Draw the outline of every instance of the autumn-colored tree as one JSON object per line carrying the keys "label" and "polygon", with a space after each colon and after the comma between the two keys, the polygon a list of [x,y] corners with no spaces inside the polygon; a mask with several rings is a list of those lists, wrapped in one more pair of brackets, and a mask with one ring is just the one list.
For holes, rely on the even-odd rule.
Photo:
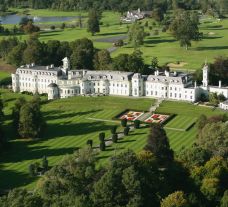
{"label": "autumn-colored tree", "polygon": [[161,207],[189,207],[188,202],[184,193],[185,192],[179,191],[177,191],[167,196],[166,198],[162,199],[161,203]]}

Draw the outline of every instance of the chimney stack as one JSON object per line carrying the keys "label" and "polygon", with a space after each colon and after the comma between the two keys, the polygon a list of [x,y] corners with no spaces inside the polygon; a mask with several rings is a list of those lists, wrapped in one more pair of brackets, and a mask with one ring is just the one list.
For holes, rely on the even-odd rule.
{"label": "chimney stack", "polygon": [[222,81],[220,79],[219,84],[219,88],[223,87],[222,86]]}
{"label": "chimney stack", "polygon": [[165,70],[165,76],[168,77],[169,77],[170,73],[169,75],[169,71]]}

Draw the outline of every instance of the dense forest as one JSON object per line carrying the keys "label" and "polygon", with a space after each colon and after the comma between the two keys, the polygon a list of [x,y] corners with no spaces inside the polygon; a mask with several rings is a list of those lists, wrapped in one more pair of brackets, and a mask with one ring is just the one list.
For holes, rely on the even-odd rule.
{"label": "dense forest", "polygon": [[228,0],[123,0],[125,1],[119,0],[12,0],[14,1],[8,0],[0,0],[0,10],[6,9],[8,7],[28,8],[28,7],[36,9],[44,8],[48,8],[60,10],[67,10],[65,11],[74,10],[85,10],[93,8],[104,10],[110,10],[122,12],[126,12],[128,10],[140,8],[144,10],[152,10],[156,8],[159,8],[165,11],[168,9],[173,9],[180,8],[189,10],[196,9],[200,9],[205,12],[209,10],[214,10],[220,13],[226,13],[228,10]]}

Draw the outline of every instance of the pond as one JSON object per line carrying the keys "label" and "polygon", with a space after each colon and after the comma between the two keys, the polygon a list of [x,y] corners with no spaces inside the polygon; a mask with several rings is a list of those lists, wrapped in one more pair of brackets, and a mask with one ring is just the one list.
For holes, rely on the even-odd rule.
{"label": "pond", "polygon": [[[72,20],[79,18],[78,16],[56,16],[46,17],[30,16],[26,16],[29,18],[33,19],[34,23],[38,23],[53,22],[64,22]],[[2,24],[19,24],[19,23],[23,17],[24,16],[16,15],[18,14],[14,14],[12,15],[0,16],[0,20]]]}

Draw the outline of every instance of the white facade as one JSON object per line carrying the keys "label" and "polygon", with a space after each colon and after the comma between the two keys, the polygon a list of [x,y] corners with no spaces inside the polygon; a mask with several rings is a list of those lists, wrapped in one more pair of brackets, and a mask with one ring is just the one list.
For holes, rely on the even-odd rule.
{"label": "white facade", "polygon": [[221,102],[219,105],[220,108],[224,110],[228,110],[228,100],[224,101],[226,102]]}
{"label": "white facade", "polygon": [[193,83],[191,74],[172,72],[173,73],[167,71],[163,72],[156,71],[154,75],[141,75],[140,73],[113,71],[102,71],[80,70],[70,70],[70,64],[68,58],[63,58],[63,66],[57,68],[53,66],[37,66],[34,64],[23,66],[17,69],[16,73],[12,75],[12,87],[14,92],[22,92],[26,91],[39,94],[46,93],[49,99],[66,98],[80,95],[93,94],[116,95],[122,96],[145,97],[179,100],[194,102],[198,100],[202,93],[207,94],[210,92],[214,92],[218,94],[222,94],[228,99],[228,87],[222,87],[221,81],[218,86],[210,86],[208,79],[209,67],[205,64],[203,71],[203,85],[199,87]]}
{"label": "white facade", "polygon": [[130,11],[132,12],[128,11],[126,15],[127,16],[122,17],[121,20],[122,21],[127,23],[131,23],[136,21],[139,20],[144,19],[146,14],[140,10],[140,8],[136,11]]}

